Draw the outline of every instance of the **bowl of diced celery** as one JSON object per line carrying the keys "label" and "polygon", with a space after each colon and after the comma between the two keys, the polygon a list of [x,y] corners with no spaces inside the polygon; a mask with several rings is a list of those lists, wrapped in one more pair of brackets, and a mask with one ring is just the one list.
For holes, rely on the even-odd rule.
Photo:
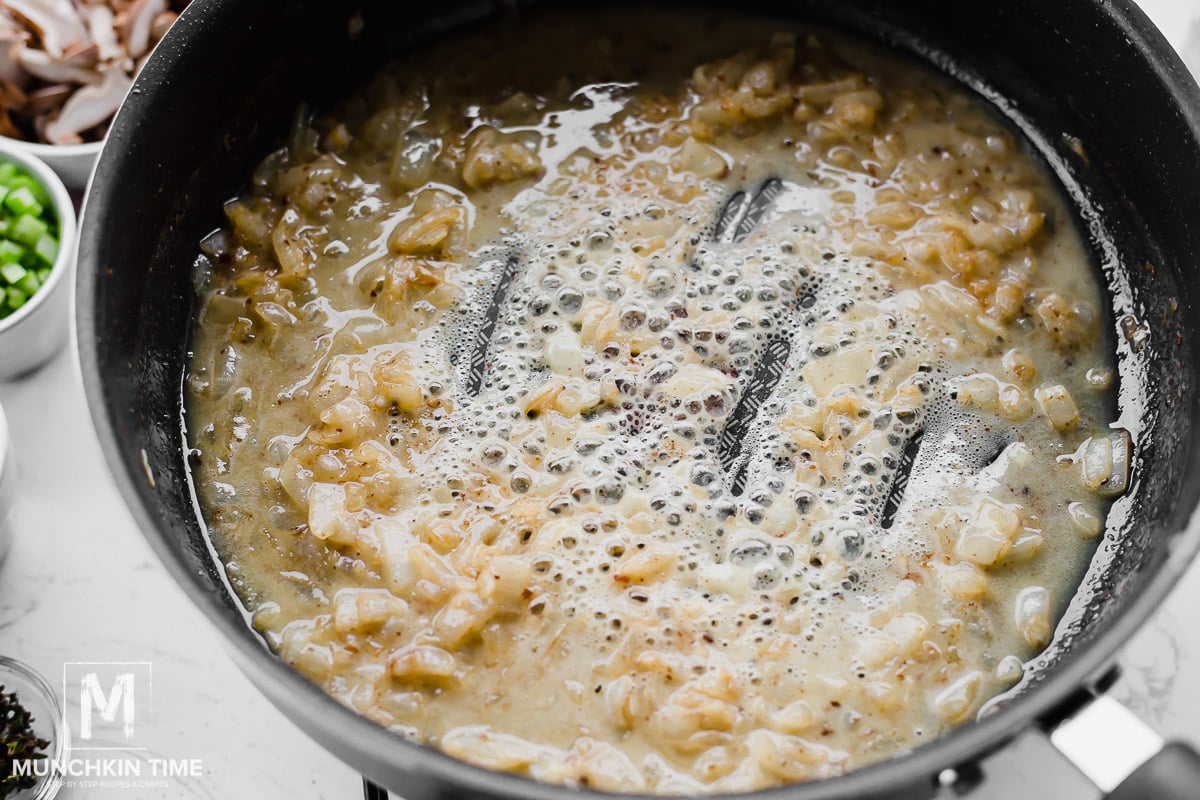
{"label": "bowl of diced celery", "polygon": [[62,346],[69,328],[69,297],[74,258],[76,220],[73,202],[61,180],[44,162],[0,143],[0,380],[12,379],[28,373],[45,363]]}

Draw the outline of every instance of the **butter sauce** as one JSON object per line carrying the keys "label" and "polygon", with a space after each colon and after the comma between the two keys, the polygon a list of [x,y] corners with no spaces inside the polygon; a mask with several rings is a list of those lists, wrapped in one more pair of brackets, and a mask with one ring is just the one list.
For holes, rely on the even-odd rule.
{"label": "butter sauce", "polygon": [[733,792],[831,776],[904,752],[969,719],[1048,643],[1129,468],[1129,436],[1109,425],[1116,391],[1097,278],[1058,187],[978,98],[900,58],[827,33],[778,34],[776,24],[747,18],[623,12],[513,17],[429,48],[390,68],[331,113],[303,123],[226,210],[230,226],[203,243],[196,341],[187,387],[197,490],[218,551],[259,628],[282,657],[347,705],[399,733],[480,765],[580,787],[671,794]]}

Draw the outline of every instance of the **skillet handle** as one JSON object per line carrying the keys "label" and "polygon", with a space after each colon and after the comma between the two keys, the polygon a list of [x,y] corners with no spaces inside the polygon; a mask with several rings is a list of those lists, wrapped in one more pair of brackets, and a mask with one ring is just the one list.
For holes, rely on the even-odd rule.
{"label": "skillet handle", "polygon": [[1109,696],[1100,696],[1086,704],[1050,734],[1051,743],[1093,783],[1103,791],[1107,800],[1194,800],[1200,796],[1200,754],[1188,745],[1178,742],[1164,743],[1161,736],[1120,703]]}
{"label": "skillet handle", "polygon": [[365,777],[362,777],[364,800],[389,800],[389,795],[387,791]]}
{"label": "skillet handle", "polygon": [[1138,769],[1108,795],[1108,800],[1192,800],[1200,795],[1200,755],[1189,746],[1178,742],[1171,742]]}

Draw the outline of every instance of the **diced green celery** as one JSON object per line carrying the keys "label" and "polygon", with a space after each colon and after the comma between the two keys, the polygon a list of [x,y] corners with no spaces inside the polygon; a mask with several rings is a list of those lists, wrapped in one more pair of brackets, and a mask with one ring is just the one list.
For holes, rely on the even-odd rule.
{"label": "diced green celery", "polygon": [[11,314],[28,302],[44,285],[59,254],[58,225],[53,213],[53,201],[46,187],[16,163],[0,161],[0,318]]}
{"label": "diced green celery", "polygon": [[6,239],[0,239],[0,263],[18,263],[24,256],[26,251],[21,245]]}
{"label": "diced green celery", "polygon": [[32,175],[27,175],[23,173],[18,173],[8,184],[8,190],[18,190],[18,188],[27,188],[30,192],[34,193],[34,198],[44,206],[50,205],[50,193],[46,191],[46,187],[42,186]]}
{"label": "diced green celery", "polygon": [[11,285],[16,285],[29,274],[27,270],[19,264],[15,263],[7,263],[0,266],[0,277],[7,283]]}
{"label": "diced green celery", "polygon": [[29,246],[35,246],[41,237],[47,234],[49,230],[48,224],[34,216],[25,213],[9,225],[9,236],[16,241]]}
{"label": "diced green celery", "polygon": [[59,249],[59,243],[55,238],[48,234],[44,234],[38,238],[34,248],[35,253],[46,265],[53,265],[58,257]]}
{"label": "diced green celery", "polygon": [[41,287],[43,282],[35,272],[28,272],[25,277],[15,285],[27,295],[31,298]]}
{"label": "diced green celery", "polygon": [[23,291],[16,287],[9,287],[7,291],[7,304],[13,312],[23,306],[29,298]]}
{"label": "diced green celery", "polygon": [[21,186],[8,193],[3,202],[5,207],[16,216],[27,215],[37,218],[41,216],[44,211],[44,207],[37,199],[32,189],[26,186]]}

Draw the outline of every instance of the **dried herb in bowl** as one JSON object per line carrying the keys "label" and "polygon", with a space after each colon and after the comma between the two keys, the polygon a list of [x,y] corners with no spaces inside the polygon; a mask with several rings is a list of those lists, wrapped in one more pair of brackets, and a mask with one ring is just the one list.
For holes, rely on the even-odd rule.
{"label": "dried herb in bowl", "polygon": [[33,788],[37,780],[31,769],[17,775],[14,767],[15,763],[28,759],[38,760],[46,758],[46,751],[50,743],[36,735],[33,728],[34,719],[20,702],[15,692],[5,692],[4,687],[0,685],[0,799],[8,797],[21,789]]}

